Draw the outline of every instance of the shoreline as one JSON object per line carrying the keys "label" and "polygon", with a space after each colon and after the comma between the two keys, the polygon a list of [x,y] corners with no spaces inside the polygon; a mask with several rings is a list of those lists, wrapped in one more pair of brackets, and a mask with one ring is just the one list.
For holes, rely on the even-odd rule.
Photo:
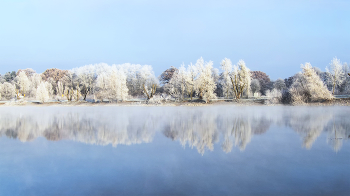
{"label": "shoreline", "polygon": [[99,106],[146,106],[144,107],[151,106],[170,106],[174,107],[183,106],[193,107],[222,105],[239,106],[350,106],[350,98],[339,98],[329,101],[314,102],[299,104],[285,104],[279,103],[275,104],[267,103],[262,100],[251,100],[229,101],[213,101],[208,103],[200,102],[167,102],[159,104],[148,104],[144,102],[117,102],[119,103],[114,102],[108,103],[109,102],[96,103],[84,101],[60,102],[59,101],[55,102],[48,102],[44,103],[32,102],[24,100],[16,101],[1,102],[0,107],[13,106],[37,106],[41,107],[50,106],[88,106],[92,107]]}

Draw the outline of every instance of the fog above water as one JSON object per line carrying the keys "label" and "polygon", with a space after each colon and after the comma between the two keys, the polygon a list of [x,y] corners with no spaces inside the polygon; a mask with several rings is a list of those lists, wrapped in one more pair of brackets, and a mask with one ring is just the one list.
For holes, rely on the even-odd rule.
{"label": "fog above water", "polygon": [[350,109],[346,107],[298,107],[276,106],[243,107],[231,106],[183,107],[115,107],[2,107],[0,111],[0,136],[17,139],[23,142],[30,142],[39,137],[43,137],[50,141],[69,140],[96,145],[133,145],[143,143],[151,143],[155,138],[156,133],[168,138],[170,142],[176,141],[185,148],[189,147],[197,149],[202,156],[207,151],[219,150],[214,148],[214,144],[219,143],[223,152],[230,153],[233,148],[238,148],[243,152],[256,135],[265,134],[271,126],[289,127],[301,137],[300,145],[307,149],[311,149],[314,143],[322,133],[327,134],[327,144],[335,151],[341,150],[342,144],[350,138],[350,123],[349,119]]}

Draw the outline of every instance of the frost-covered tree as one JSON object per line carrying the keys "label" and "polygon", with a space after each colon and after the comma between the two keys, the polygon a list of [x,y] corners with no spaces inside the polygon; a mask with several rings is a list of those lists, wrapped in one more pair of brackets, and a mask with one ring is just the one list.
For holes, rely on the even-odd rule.
{"label": "frost-covered tree", "polygon": [[42,78],[40,74],[34,73],[33,73],[29,79],[30,81],[30,90],[29,95],[32,97],[36,97],[36,91],[38,87],[42,81]]}
{"label": "frost-covered tree", "polygon": [[343,67],[342,67],[344,74],[344,79],[342,83],[339,88],[340,92],[344,93],[345,94],[350,93],[350,69],[349,65],[345,62],[344,64],[343,62]]}
{"label": "frost-covered tree", "polygon": [[112,65],[124,72],[127,78],[127,85],[129,90],[129,94],[133,95],[134,96],[146,96],[149,100],[156,92],[159,81],[155,76],[153,71],[152,66],[148,65],[130,64],[128,63],[126,64],[116,65]]}
{"label": "frost-covered tree", "polygon": [[103,73],[99,74],[96,80],[96,88],[97,86],[96,93],[98,94],[96,94],[99,99],[108,98],[109,79],[107,73]]}
{"label": "frost-covered tree", "polygon": [[266,92],[266,96],[272,98],[276,98],[280,99],[282,97],[282,93],[281,90],[275,88],[271,90],[272,91],[268,90]]}
{"label": "frost-covered tree", "polygon": [[126,99],[128,95],[128,89],[126,83],[126,77],[125,73],[121,70],[117,69],[118,68],[113,67],[109,76],[109,85],[110,97],[114,98],[112,99],[122,100],[122,101]]}
{"label": "frost-covered tree", "polygon": [[173,73],[171,80],[164,86],[165,91],[169,94],[176,99],[184,100],[186,95],[192,100],[195,92],[198,95],[200,99],[204,99],[207,103],[210,98],[215,98],[216,96],[214,92],[216,88],[217,84],[216,82],[219,77],[218,70],[212,67],[212,62],[204,62],[203,58],[199,58],[194,66],[193,64],[188,65],[188,68],[186,69],[184,64],[181,65],[179,69],[176,69],[177,71]]}
{"label": "frost-covered tree", "polygon": [[340,60],[335,57],[331,62],[330,64],[330,68],[326,67],[326,71],[327,75],[326,76],[327,80],[331,85],[332,83],[332,94],[334,94],[335,90],[335,88],[341,85],[345,78],[345,74],[343,70],[342,65],[340,61]]}
{"label": "frost-covered tree", "polygon": [[186,89],[187,93],[191,100],[193,99],[193,95],[194,95],[196,81],[198,77],[198,69],[196,65],[194,65],[191,63],[188,67],[186,73],[187,73],[185,79],[186,77]]}
{"label": "frost-covered tree", "polygon": [[71,70],[77,77],[77,81],[79,84],[80,88],[80,92],[82,95],[84,100],[86,100],[87,95],[90,94],[93,90],[93,84],[96,78],[95,67],[92,65],[86,65],[86,66],[75,68]]}
{"label": "frost-covered tree", "polygon": [[292,77],[285,78],[284,81],[287,89],[289,89],[293,83],[294,79],[294,76],[290,76]]}
{"label": "frost-covered tree", "polygon": [[42,79],[45,81],[49,80],[47,79],[49,78],[53,78],[54,81],[57,82],[64,77],[65,77],[68,72],[67,70],[62,70],[55,68],[51,68],[46,70],[40,75],[42,75]]}
{"label": "frost-covered tree", "polygon": [[7,82],[4,82],[1,86],[1,93],[0,91],[2,98],[9,99],[10,99],[16,96],[16,89],[15,85]]}
{"label": "frost-covered tree", "polygon": [[2,75],[0,73],[0,84],[4,83],[6,81]]}
{"label": "frost-covered tree", "polygon": [[128,94],[128,89],[126,83],[126,77],[125,73],[121,70],[113,66],[112,68],[111,66],[109,71],[105,73],[100,73],[97,78],[96,83],[96,90],[98,98],[101,99],[106,98],[112,100],[114,99],[119,100],[124,100],[127,98]]}
{"label": "frost-covered tree", "polygon": [[78,78],[76,74],[72,71],[70,70],[66,72],[65,71],[63,77],[61,77],[55,86],[54,89],[57,90],[57,86],[58,82],[61,82],[64,87],[64,94],[69,102],[80,96],[80,91]]}
{"label": "frost-covered tree", "polygon": [[62,99],[60,98],[63,97],[64,97],[64,87],[62,82],[60,80],[57,85],[56,89],[58,100]]}
{"label": "frost-covered tree", "polygon": [[48,82],[47,83],[46,81],[45,86],[48,92],[49,96],[49,98],[52,98],[54,94],[53,86],[52,83]]}
{"label": "frost-covered tree", "polygon": [[138,74],[138,78],[140,85],[143,90],[143,93],[146,95],[147,99],[151,99],[156,92],[156,89],[158,84],[158,80],[155,76],[153,71],[152,66],[146,65],[144,66],[142,66]]}
{"label": "frost-covered tree", "polygon": [[250,71],[246,66],[244,61],[242,60],[240,60],[233,68],[233,70],[231,74],[230,73],[231,78],[231,82],[233,87],[233,91],[236,99],[240,99],[243,95],[244,92],[248,93],[250,89],[251,78]]}
{"label": "frost-covered tree", "polygon": [[127,77],[127,86],[129,90],[129,94],[133,96],[140,96],[144,94],[139,80],[138,81],[139,75],[139,73],[142,66],[138,64],[131,64],[127,63],[129,64],[123,64],[116,67],[122,68]]}
{"label": "frost-covered tree", "polygon": [[213,75],[212,71],[213,69],[213,62],[211,61],[204,63],[204,61],[202,57],[198,59],[196,64],[198,71],[199,69],[199,74],[198,78],[195,83],[195,87],[197,94],[199,98],[205,100],[206,103],[209,102],[209,99],[216,98],[216,94],[214,92],[216,88],[216,84]]}
{"label": "frost-covered tree", "polygon": [[159,77],[159,79],[160,83],[165,85],[166,84],[171,80],[174,74],[178,72],[178,69],[174,67],[171,66],[171,67],[163,72]]}
{"label": "frost-covered tree", "polygon": [[224,95],[227,99],[231,94],[232,96],[232,84],[230,75],[232,71],[232,63],[230,59],[225,58],[221,63],[221,69],[223,70],[222,75],[221,86],[222,84],[223,92]]}
{"label": "frost-covered tree", "polygon": [[41,82],[38,87],[36,93],[36,99],[41,102],[46,102],[50,99],[50,95],[49,91],[48,86],[52,85],[51,84],[47,82]]}
{"label": "frost-covered tree", "polygon": [[216,97],[223,96],[223,92],[221,82],[221,75],[219,71],[220,70],[216,68],[212,68],[212,76],[214,80],[215,84],[215,88],[214,92],[216,95]]}
{"label": "frost-covered tree", "polygon": [[250,87],[253,94],[259,92],[260,90],[260,84],[259,80],[255,79],[254,78],[251,82],[251,86]]}
{"label": "frost-covered tree", "polygon": [[266,92],[265,93],[268,99],[266,101],[265,99],[265,104],[277,104],[281,102],[282,100],[282,89],[284,88],[280,89],[274,88],[271,90],[266,90]]}
{"label": "frost-covered tree", "polygon": [[270,89],[270,85],[271,81],[268,75],[265,73],[261,71],[250,71],[251,75],[252,80],[253,79],[255,79],[259,80],[260,84],[260,92],[262,95],[266,95],[265,92]]}
{"label": "frost-covered tree", "polygon": [[314,101],[322,99],[324,100],[328,100],[332,99],[332,96],[325,85],[312,67],[310,63],[305,63],[305,65],[301,64],[302,72],[294,76],[294,81],[290,89],[290,92],[292,96],[292,101],[295,103]]}
{"label": "frost-covered tree", "polygon": [[199,98],[199,99],[203,99],[202,94],[202,90],[204,89],[202,89],[205,84],[201,81],[199,80],[205,65],[203,64],[205,63],[203,58],[201,56],[201,58],[197,60],[195,65],[198,72],[198,74],[197,79],[196,79],[194,84],[195,90],[196,93]]}
{"label": "frost-covered tree", "polygon": [[284,80],[279,78],[279,79],[276,80],[273,85],[275,89],[279,90],[280,91],[281,91],[286,88],[286,86]]}
{"label": "frost-covered tree", "polygon": [[186,82],[187,76],[186,69],[184,66],[184,64],[182,64],[179,69],[176,69],[174,73],[172,73],[172,76],[168,83],[164,85],[164,88],[167,93],[176,99],[183,100],[184,100],[186,92]]}
{"label": "frost-covered tree", "polygon": [[[320,68],[316,67],[313,67],[313,68],[317,75],[321,77],[322,74],[323,73]],[[321,78],[321,79],[322,79],[323,78]]]}
{"label": "frost-covered tree", "polygon": [[184,97],[182,93],[182,91],[181,87],[182,87],[180,78],[179,73],[177,73],[175,72],[172,76],[172,78],[164,85],[164,89],[166,93],[170,95],[172,97],[176,99],[182,100]]}
{"label": "frost-covered tree", "polygon": [[73,89],[78,85],[78,78],[76,74],[70,70],[68,71],[67,71],[63,77],[58,80],[59,81],[61,81],[66,88]]}
{"label": "frost-covered tree", "polygon": [[28,78],[30,77],[35,73],[37,72],[31,68],[27,68],[22,70],[20,69],[18,70],[16,74],[17,76],[22,72],[24,72]]}
{"label": "frost-covered tree", "polygon": [[[41,75],[44,82],[45,81],[50,82],[54,90],[54,94],[57,94],[56,90],[57,88],[58,81],[64,81],[69,77],[73,76],[76,77],[76,75],[70,71],[66,70],[62,70],[55,68],[45,70]],[[77,86],[76,85],[76,84],[72,84],[72,86]],[[70,88],[72,88],[71,86]],[[72,87],[74,88],[76,87]],[[68,75],[70,76],[67,76]]]}
{"label": "frost-covered tree", "polygon": [[12,83],[16,76],[16,72],[14,71],[10,72],[5,73],[4,78],[6,82],[11,83]]}
{"label": "frost-covered tree", "polygon": [[29,93],[30,88],[31,84],[31,82],[28,78],[25,72],[23,71],[21,71],[16,78],[16,82],[19,88],[20,93],[24,94],[22,95],[24,96]]}

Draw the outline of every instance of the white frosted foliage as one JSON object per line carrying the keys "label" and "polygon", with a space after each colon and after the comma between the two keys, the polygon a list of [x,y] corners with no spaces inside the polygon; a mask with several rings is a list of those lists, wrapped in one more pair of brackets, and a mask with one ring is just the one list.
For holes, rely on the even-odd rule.
{"label": "white frosted foliage", "polygon": [[211,61],[204,63],[204,62],[203,58],[200,58],[197,62],[196,64],[199,71],[199,75],[197,80],[196,81],[196,89],[198,96],[207,102],[209,102],[209,98],[210,99],[216,98],[216,94],[214,92],[216,88],[216,84],[213,77],[213,71],[212,73],[213,67],[213,62]]}
{"label": "white frosted foliage", "polygon": [[250,89],[251,78],[250,71],[246,66],[245,62],[242,60],[238,60],[240,61],[236,64],[238,65],[234,65],[233,70],[230,75],[234,93],[236,99],[240,99],[243,95],[244,91],[247,95]]}
{"label": "white frosted foliage", "polygon": [[50,99],[50,95],[48,87],[48,86],[52,84],[50,84],[47,82],[41,82],[38,87],[36,91],[36,99],[41,102],[46,102]]}
{"label": "white frosted foliage", "polygon": [[125,74],[122,70],[118,69],[115,67],[111,67],[108,73],[102,73],[98,76],[96,81],[96,85],[98,88],[98,95],[101,99],[105,98],[112,99],[121,100],[125,100],[128,95],[128,90],[126,82],[126,78],[127,78]]}
{"label": "white frosted foliage", "polygon": [[184,100],[186,92],[188,77],[189,76],[183,63],[178,70],[174,72],[173,76],[172,77],[167,84],[164,85],[164,88],[166,92],[170,94],[173,98],[181,100]]}
{"label": "white frosted foliage", "polygon": [[30,81],[24,71],[21,71],[17,77],[16,80],[17,80],[17,84],[19,87],[20,93],[22,93],[24,95],[28,93],[30,89]]}
{"label": "white frosted foliage", "polygon": [[321,99],[329,100],[333,98],[333,97],[323,82],[312,67],[310,63],[305,63],[305,65],[301,64],[302,72],[302,73],[296,76],[290,90],[292,97],[293,102],[295,103],[302,102],[315,101]]}
{"label": "white frosted foliage", "polygon": [[110,93],[113,98],[120,100],[125,100],[128,95],[128,89],[126,83],[126,76],[123,71],[113,68],[111,73],[110,76]]}
{"label": "white frosted foliage", "polygon": [[221,62],[221,69],[223,70],[222,74],[223,80],[222,78],[221,84],[223,89],[223,93],[225,97],[230,97],[228,96],[232,95],[232,84],[230,75],[232,71],[232,63],[230,59],[226,58]]}
{"label": "white frosted foliage", "polygon": [[15,85],[12,84],[7,82],[4,82],[4,83],[0,85],[0,91],[2,98],[9,99],[14,98],[16,95],[16,90]]}
{"label": "white frosted foliage", "polygon": [[332,85],[333,89],[333,95],[336,87],[340,86],[345,79],[345,74],[343,70],[343,67],[340,61],[340,60],[335,57],[331,62],[330,64],[330,68],[326,67],[326,78],[328,82]]}

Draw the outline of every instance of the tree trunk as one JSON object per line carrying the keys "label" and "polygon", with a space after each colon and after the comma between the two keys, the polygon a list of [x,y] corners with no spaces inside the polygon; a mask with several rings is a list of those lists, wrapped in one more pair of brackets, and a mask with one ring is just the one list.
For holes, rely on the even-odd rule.
{"label": "tree trunk", "polygon": [[146,89],[144,83],[143,86],[145,92],[147,96],[148,101],[150,98],[150,97]]}
{"label": "tree trunk", "polygon": [[193,95],[193,86],[192,86],[190,94],[191,101],[192,101]]}

